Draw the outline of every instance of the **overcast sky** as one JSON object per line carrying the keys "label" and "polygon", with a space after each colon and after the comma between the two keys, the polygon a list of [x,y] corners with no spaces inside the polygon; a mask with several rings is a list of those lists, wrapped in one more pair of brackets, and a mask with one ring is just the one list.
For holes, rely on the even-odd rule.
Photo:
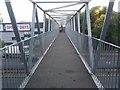
{"label": "overcast sky", "polygon": [[[17,22],[24,21],[32,21],[32,7],[33,7],[32,3],[28,0],[10,0],[12,4],[12,5],[15,15]],[[1,13],[0,17],[3,17],[3,21],[6,22],[10,22],[6,7],[4,1],[5,0],[0,0],[0,13]],[[97,6],[108,6],[109,0],[92,0],[89,5],[90,8]],[[44,9],[54,8],[60,6],[60,4],[48,4],[50,5],[46,4],[41,4],[40,6]],[[118,1],[120,1],[120,0],[115,0],[114,8],[112,8],[116,11],[118,11]],[[42,11],[39,10],[39,20],[42,21],[43,21],[43,17],[42,19],[43,14]],[[71,1],[69,0],[58,0],[61,1]],[[49,1],[57,1],[55,0],[46,0]],[[39,1],[46,1],[44,0],[36,0]],[[78,1],[80,0],[75,0]],[[70,0],[72,1],[74,0]],[[72,7],[71,8],[72,10]]]}

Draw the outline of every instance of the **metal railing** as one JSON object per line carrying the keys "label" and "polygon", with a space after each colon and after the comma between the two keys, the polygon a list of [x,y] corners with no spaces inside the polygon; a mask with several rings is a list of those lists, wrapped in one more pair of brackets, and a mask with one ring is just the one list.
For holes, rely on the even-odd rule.
{"label": "metal railing", "polygon": [[[68,36],[72,42],[75,46],[79,53],[82,57],[85,62],[87,62],[87,64],[89,68],[92,72],[97,78],[102,85],[101,84],[101,89],[102,87],[107,88],[120,88],[120,47],[117,46],[110,43],[108,43],[104,41],[91,37],[90,37],[87,35],[80,33],[79,33],[76,31],[74,31],[70,29],[70,25],[68,24],[66,27],[66,32]],[[89,46],[89,45],[88,41],[91,39],[92,41],[93,51],[93,55],[94,59],[91,63],[90,59]],[[92,66],[93,63],[93,68]]]}
{"label": "metal railing", "polygon": [[[11,45],[9,46],[3,47],[5,48],[0,49],[0,77],[1,75],[0,80],[2,88],[19,88],[21,84],[22,84],[25,79],[30,73],[32,69],[36,64],[37,62],[44,53],[51,43],[57,36],[58,32],[58,29],[57,28],[53,28],[57,30],[52,30],[52,31],[41,34],[28,39]],[[32,57],[32,68],[30,68],[29,67],[29,55],[30,57],[29,53],[31,52],[29,52],[31,47],[30,46],[30,42],[33,38],[34,39]],[[19,49],[19,45],[22,44],[23,46],[25,58],[25,59],[26,60],[22,60],[22,55]],[[29,69],[29,73],[27,74],[26,72],[26,68],[24,62],[25,61],[27,62],[27,69],[28,67]]]}

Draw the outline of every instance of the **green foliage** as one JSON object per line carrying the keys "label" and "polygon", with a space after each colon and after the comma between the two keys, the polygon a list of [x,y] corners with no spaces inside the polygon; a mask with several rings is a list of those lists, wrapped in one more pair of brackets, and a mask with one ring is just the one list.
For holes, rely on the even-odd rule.
{"label": "green foliage", "polygon": [[118,45],[119,40],[118,39],[119,34],[118,36],[119,33],[120,35],[118,28],[118,13],[113,11],[110,19],[110,23],[107,31],[106,37],[106,41],[107,41],[114,44]]}
{"label": "green foliage", "polygon": [[84,12],[80,14],[80,21],[81,23],[82,22],[81,24],[80,22],[81,25],[81,32],[85,34],[87,34],[87,25],[85,21],[85,27],[83,27],[83,22],[84,15],[86,18],[85,13],[86,12]]}
{"label": "green foliage", "polygon": [[[103,25],[106,13],[106,7],[96,6],[97,7],[93,7],[90,11],[91,24],[92,32],[92,36],[96,38],[100,38],[100,35]],[[120,29],[119,31],[120,25],[120,12],[118,15],[118,12],[113,11],[110,18],[110,22],[107,30],[105,41],[115,44],[120,46]],[[81,32],[84,32],[82,33],[87,34],[87,25],[85,22],[85,27],[83,27],[83,20],[85,13],[86,12],[84,12],[80,14],[80,20],[81,24],[80,22],[81,26]],[[77,18],[76,21],[76,27],[78,26],[77,23]]]}
{"label": "green foliage", "polygon": [[[101,31],[104,20],[106,11],[106,7],[105,7],[98,6],[94,7],[90,10],[91,20],[92,33],[93,37],[99,38],[100,36]],[[101,10],[101,8],[102,8],[102,9]]]}
{"label": "green foliage", "polygon": [[[100,38],[100,34],[103,26],[103,24],[105,17],[106,11],[106,7],[95,6],[97,7],[93,7],[90,11],[91,17],[91,21],[92,33],[93,37]],[[118,42],[120,42],[120,40],[118,40],[118,37],[120,33],[119,32],[118,27],[120,24],[118,26],[118,13],[114,11],[113,11],[111,15],[110,20],[109,26],[107,30],[106,37],[105,41],[118,45]]]}

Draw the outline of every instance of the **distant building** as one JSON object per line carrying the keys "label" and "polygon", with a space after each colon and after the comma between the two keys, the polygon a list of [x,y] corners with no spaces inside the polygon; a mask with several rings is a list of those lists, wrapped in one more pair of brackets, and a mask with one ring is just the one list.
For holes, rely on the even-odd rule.
{"label": "distant building", "polygon": [[[0,33],[1,37],[0,38],[5,44],[5,45],[9,45],[15,43],[16,43],[16,39],[13,31],[12,24],[10,23],[1,23],[0,26]],[[17,23],[19,31],[19,32],[21,39],[22,40],[23,40],[30,37],[31,31],[31,23],[27,23],[26,21],[25,23],[21,22],[23,23]],[[43,31],[43,23],[40,23],[40,28],[42,34]],[[35,35],[38,34],[37,30],[37,26],[35,23]]]}

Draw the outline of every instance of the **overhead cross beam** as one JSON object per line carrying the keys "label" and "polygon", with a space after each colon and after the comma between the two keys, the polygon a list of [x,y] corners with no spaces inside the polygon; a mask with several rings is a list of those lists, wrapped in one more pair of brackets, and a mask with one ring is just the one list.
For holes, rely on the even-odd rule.
{"label": "overhead cross beam", "polygon": [[87,3],[91,0],[83,0],[79,1],[38,1],[34,3]]}
{"label": "overhead cross beam", "polygon": [[73,4],[65,5],[64,6],[53,8],[45,11],[51,11],[52,10],[65,8],[73,6],[80,4],[81,3],[77,3]]}
{"label": "overhead cross beam", "polygon": [[52,15],[48,15],[50,14],[46,13],[44,9],[43,9],[33,1],[31,0],[29,0],[31,3],[36,4],[37,7],[44,12],[56,22],[56,20],[52,17],[50,16]]}
{"label": "overhead cross beam", "polygon": [[85,7],[85,3],[76,13],[72,15],[70,19],[69,19],[67,23],[66,21],[66,25],[77,13],[78,12],[83,8]]}
{"label": "overhead cross beam", "polygon": [[[76,15],[77,12],[79,12],[81,9],[80,10],[61,10],[62,8],[67,8],[68,7],[74,6],[79,4],[84,4],[81,8],[83,8],[85,4],[89,3],[91,0],[80,0],[80,1],[39,1],[37,2],[38,1],[34,2],[32,0],[30,0],[33,3],[37,4],[37,7],[42,10],[45,13],[49,16],[56,21],[56,19],[53,16],[67,16],[70,15],[70,18],[71,18],[71,16],[73,16]],[[42,3],[48,3],[48,4],[51,4],[51,3],[64,3],[64,4],[67,4],[68,3],[69,5],[60,6],[60,7],[52,8],[52,9],[44,10],[38,4],[42,4]],[[72,13],[72,15],[70,14],[63,13],[63,12],[67,12],[68,11],[68,12],[74,12],[74,13]],[[51,15],[50,13],[56,13],[57,15]],[[61,15],[59,15],[60,13]],[[47,12],[50,12],[50,13]],[[62,12],[62,13],[61,12]]]}
{"label": "overhead cross beam", "polygon": [[54,11],[56,12],[50,12],[53,13],[63,15],[72,15],[70,14],[58,12]]}
{"label": "overhead cross beam", "polygon": [[55,11],[64,12],[68,12],[79,11],[77,10],[46,10],[46,12],[51,12]]}
{"label": "overhead cross beam", "polygon": [[52,18],[67,18],[63,16],[59,17],[56,16]]}
{"label": "overhead cross beam", "polygon": [[60,15],[56,14],[58,15],[51,15],[53,18],[53,16],[57,16],[64,17],[62,16],[67,17],[67,15],[70,15],[71,16],[75,14],[64,14]]}

